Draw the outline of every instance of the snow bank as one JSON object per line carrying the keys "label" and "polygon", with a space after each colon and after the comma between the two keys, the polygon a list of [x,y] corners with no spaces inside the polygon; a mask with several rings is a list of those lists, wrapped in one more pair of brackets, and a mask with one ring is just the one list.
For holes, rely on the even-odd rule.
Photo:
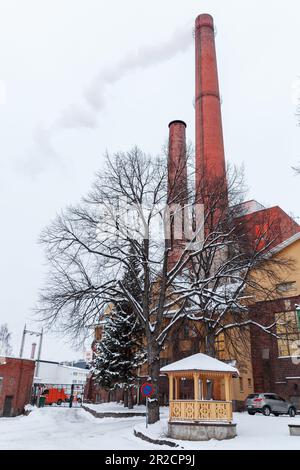
{"label": "snow bank", "polygon": [[109,403],[93,404],[83,403],[84,407],[88,408],[94,411],[101,413],[136,413],[145,413],[147,408],[143,405],[134,406],[134,408],[130,409],[126,407],[124,407],[124,404],[119,402],[107,402]]}
{"label": "snow bank", "polygon": [[144,422],[135,426],[134,429],[137,433],[141,432],[143,434],[154,440],[162,439],[166,439],[167,438],[168,426],[168,419],[167,417],[163,417],[157,422],[148,426],[148,428],[146,428],[146,423]]}
{"label": "snow bank", "polygon": [[28,404],[26,405],[25,405],[24,409],[26,412],[30,412],[34,410],[35,409],[37,408],[31,405],[32,404]]}

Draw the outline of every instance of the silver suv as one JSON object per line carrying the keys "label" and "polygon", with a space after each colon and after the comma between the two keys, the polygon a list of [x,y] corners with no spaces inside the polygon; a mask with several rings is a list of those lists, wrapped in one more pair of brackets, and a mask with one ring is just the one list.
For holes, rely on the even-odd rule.
{"label": "silver suv", "polygon": [[257,412],[263,413],[265,416],[269,416],[272,412],[276,416],[283,414],[288,414],[292,417],[296,416],[297,411],[295,407],[292,403],[287,401],[279,396],[273,393],[253,393],[248,396],[246,400],[246,408],[249,414],[253,415]]}

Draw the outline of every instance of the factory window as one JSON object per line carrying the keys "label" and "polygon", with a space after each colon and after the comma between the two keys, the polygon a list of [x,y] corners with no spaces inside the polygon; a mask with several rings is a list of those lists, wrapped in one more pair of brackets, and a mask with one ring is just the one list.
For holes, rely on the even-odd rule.
{"label": "factory window", "polygon": [[284,293],[297,290],[296,289],[296,282],[294,281],[290,281],[292,282],[288,282],[280,283],[276,285],[276,289],[277,293]]}
{"label": "factory window", "polygon": [[243,392],[244,388],[243,381],[243,377],[239,377],[239,382],[240,392]]}
{"label": "factory window", "polygon": [[0,377],[0,393],[1,393],[3,382],[3,377]]}
{"label": "factory window", "polygon": [[248,378],[248,387],[251,388],[252,386],[252,382],[251,378]]}
{"label": "factory window", "polygon": [[297,312],[289,311],[290,312],[279,313],[275,315],[276,321],[276,332],[278,336],[278,351],[279,357],[290,356],[296,356],[300,354],[299,350],[300,348],[300,330],[297,316]]}

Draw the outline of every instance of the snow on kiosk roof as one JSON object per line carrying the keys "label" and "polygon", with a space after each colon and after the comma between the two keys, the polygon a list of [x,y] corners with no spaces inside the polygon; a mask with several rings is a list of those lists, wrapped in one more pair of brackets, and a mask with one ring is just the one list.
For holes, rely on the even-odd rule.
{"label": "snow on kiosk roof", "polygon": [[189,371],[198,371],[221,372],[229,372],[236,375],[240,375],[239,374],[238,370],[234,367],[221,361],[201,353],[196,354],[192,355],[161,368],[160,371],[166,373],[170,372]]}

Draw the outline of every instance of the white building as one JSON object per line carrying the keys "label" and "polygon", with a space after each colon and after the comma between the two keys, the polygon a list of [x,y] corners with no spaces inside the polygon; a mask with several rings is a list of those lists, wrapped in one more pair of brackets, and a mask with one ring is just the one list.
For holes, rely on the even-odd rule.
{"label": "white building", "polygon": [[34,380],[35,383],[49,384],[56,385],[85,385],[88,376],[90,371],[87,369],[63,365],[56,362],[40,360],[38,370],[38,377],[36,376]]}

